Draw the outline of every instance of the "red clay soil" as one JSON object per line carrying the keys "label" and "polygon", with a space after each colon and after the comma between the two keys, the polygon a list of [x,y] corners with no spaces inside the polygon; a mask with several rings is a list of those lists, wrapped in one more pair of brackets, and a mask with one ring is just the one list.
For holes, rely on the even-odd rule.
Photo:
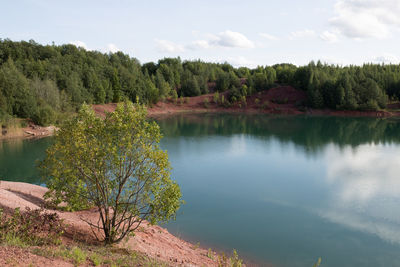
{"label": "red clay soil", "polygon": [[[298,110],[298,106],[305,102],[307,98],[305,92],[289,86],[281,86],[260,92],[246,98],[246,103],[238,102],[228,107],[214,102],[214,93],[193,97],[186,97],[175,102],[170,99],[165,101],[161,101],[154,105],[148,108],[149,116],[155,116],[179,113],[198,113],[202,112],[219,113],[256,113],[279,114],[303,114],[304,112]],[[114,102],[109,104],[97,105],[93,105],[93,108],[98,115],[104,117],[106,112],[111,112],[115,110],[116,105]],[[229,96],[229,92],[220,93],[220,100],[223,95],[225,100],[227,100]]]}
{"label": "red clay soil", "polygon": [[60,259],[52,259],[37,255],[33,254],[25,249],[20,248],[16,247],[10,247],[0,246],[0,266],[41,266],[64,267],[73,267],[74,265],[68,262],[64,261]]}
{"label": "red clay soil", "polygon": [[[387,117],[394,116],[400,116],[400,103],[388,104],[388,110],[382,111],[363,111],[333,110],[327,109],[321,110],[306,108],[304,106],[307,102],[307,96],[305,92],[294,88],[290,86],[281,86],[262,91],[246,97],[246,103],[241,102],[237,102],[228,108],[213,102],[213,94],[210,94],[187,98],[181,104],[179,99],[176,104],[170,100],[164,102],[160,102],[148,109],[149,115],[154,116],[166,114],[172,114],[182,112],[189,112],[232,113],[248,113],[281,114],[291,114],[295,115],[299,114],[316,115],[339,116]],[[116,104],[109,104],[107,105],[95,105],[96,110],[103,110],[112,111]],[[223,95],[226,100],[228,97],[228,91],[219,95]],[[207,97],[207,104],[204,103]]]}
{"label": "red clay soil", "polygon": [[[158,260],[166,263],[171,266],[218,266],[216,253],[212,259],[207,257],[208,251],[176,237],[171,234],[165,229],[158,226],[154,226],[144,222],[134,236],[119,246],[138,251]],[[23,210],[27,207],[31,209],[37,209],[44,204],[43,196],[47,189],[43,187],[26,183],[14,182],[0,181],[0,206],[10,210],[19,207]],[[68,226],[66,231],[71,237],[78,238],[89,243],[95,240],[88,224],[81,219],[95,223],[98,221],[98,213],[94,210],[89,210],[77,212],[66,212],[50,210],[50,212],[57,212]],[[65,265],[57,265],[57,261],[46,261],[41,257],[33,255],[23,256],[18,249],[14,249],[9,250],[0,246],[0,266],[8,265],[4,261],[17,260],[18,262],[17,266],[25,266],[32,262],[34,266],[67,266]],[[68,238],[62,242],[68,242]],[[9,253],[12,256],[4,256]]]}
{"label": "red clay soil", "polygon": [[[235,113],[261,113],[284,114],[302,114],[303,112],[299,111],[296,105],[299,105],[306,100],[306,95],[303,91],[297,90],[289,86],[281,86],[246,97],[246,104],[238,102],[228,108],[213,101],[214,94],[209,94],[193,97],[187,97],[183,98],[183,104],[180,98],[175,102],[170,99],[165,101],[161,101],[147,109],[150,116],[154,116],[167,114],[171,114],[183,112],[214,112],[218,113],[222,112]],[[97,105],[93,105],[93,108],[97,114],[103,117],[106,112],[111,112],[115,110],[116,105],[114,102],[109,104]],[[228,92],[220,93],[220,97],[224,96],[225,100],[228,99],[229,93]]]}

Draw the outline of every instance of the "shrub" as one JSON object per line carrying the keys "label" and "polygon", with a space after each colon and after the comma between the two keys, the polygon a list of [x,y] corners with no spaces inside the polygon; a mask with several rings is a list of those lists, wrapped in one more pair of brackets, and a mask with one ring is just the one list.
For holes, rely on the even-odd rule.
{"label": "shrub", "polygon": [[205,108],[208,108],[209,106],[209,102],[208,98],[204,98],[204,102],[203,103]]}
{"label": "shrub", "polygon": [[50,125],[50,124],[54,123],[56,116],[55,112],[53,110],[50,106],[46,105],[39,108],[37,113],[33,116],[33,121],[37,124],[44,126]]}
{"label": "shrub", "polygon": [[216,104],[218,104],[220,96],[219,97],[219,92],[215,92],[213,96],[213,102]]}
{"label": "shrub", "polygon": [[9,217],[0,208],[0,242],[5,243],[14,243],[14,245],[38,245],[57,244],[60,242],[60,238],[64,231],[61,219],[59,218],[58,214],[45,212],[41,209],[32,210],[28,208],[22,213],[17,207]]}
{"label": "shrub", "polygon": [[270,104],[268,100],[264,101],[261,107],[262,109],[266,109],[270,107]]}
{"label": "shrub", "polygon": [[167,153],[158,146],[161,136],[159,127],[156,123],[147,120],[147,110],[143,105],[126,102],[118,105],[114,113],[108,113],[104,119],[97,117],[91,107],[83,105],[77,116],[71,120],[66,122],[57,133],[54,144],[46,150],[47,155],[40,165],[46,184],[49,190],[44,196],[56,205],[64,201],[70,209],[81,209],[86,207],[95,206],[101,219],[95,224],[85,221],[100,234],[96,238],[108,244],[117,243],[133,233],[144,220],[154,223],[163,222],[173,219],[181,203],[181,193],[179,187],[170,177],[170,166]]}

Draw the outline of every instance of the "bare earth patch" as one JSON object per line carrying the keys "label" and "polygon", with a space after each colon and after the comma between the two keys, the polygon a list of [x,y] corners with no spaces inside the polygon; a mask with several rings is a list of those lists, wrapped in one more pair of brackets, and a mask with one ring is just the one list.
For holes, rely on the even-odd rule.
{"label": "bare earth patch", "polygon": [[0,266],[45,266],[60,267],[64,267],[75,266],[68,262],[64,261],[60,259],[51,259],[41,256],[36,255],[28,251],[28,250],[16,247],[10,247],[0,246]]}

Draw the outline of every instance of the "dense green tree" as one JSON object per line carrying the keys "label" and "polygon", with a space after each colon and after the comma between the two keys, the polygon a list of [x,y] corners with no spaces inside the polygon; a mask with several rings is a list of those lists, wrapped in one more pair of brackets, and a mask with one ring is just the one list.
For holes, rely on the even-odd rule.
{"label": "dense green tree", "polygon": [[181,96],[197,96],[201,94],[201,91],[198,82],[196,78],[190,71],[186,70],[185,71],[182,77]]}
{"label": "dense green tree", "polygon": [[47,155],[40,165],[46,184],[49,190],[44,197],[56,206],[62,202],[67,204],[69,208],[74,210],[92,206],[96,207],[100,218],[98,223],[86,221],[89,225],[102,234],[97,238],[107,244],[112,244],[120,241],[138,228],[144,219],[152,223],[164,222],[173,218],[181,203],[181,193],[179,187],[170,177],[170,165],[167,154],[159,148],[159,144],[161,137],[159,126],[154,122],[147,121],[145,107],[127,102],[118,105],[115,112],[107,114],[105,119],[98,118],[89,106],[84,105],[76,117],[65,123],[57,134],[54,143],[47,151]]}
{"label": "dense green tree", "polygon": [[[388,65],[366,64],[362,66],[348,66],[342,67],[315,62],[300,67],[290,64],[279,64],[271,66],[260,66],[254,69],[244,67],[236,68],[227,63],[209,63],[199,60],[183,61],[179,58],[164,58],[155,63],[151,62],[141,65],[138,60],[120,52],[105,54],[95,51],[90,51],[70,45],[41,45],[33,41],[14,42],[8,39],[0,40],[0,108],[5,115],[31,118],[38,117],[39,108],[50,106],[55,114],[75,111],[83,103],[100,103],[119,102],[126,98],[134,101],[138,96],[141,103],[154,103],[177,92],[179,96],[192,96],[217,91],[221,92],[234,90],[231,95],[247,95],[270,88],[276,85],[289,85],[307,92],[310,107],[338,109],[381,109],[386,106],[388,99],[400,99],[400,65]],[[244,83],[247,87],[246,93],[242,92]]]}
{"label": "dense green tree", "polygon": [[25,77],[16,67],[12,59],[8,59],[7,62],[2,65],[0,69],[0,90],[2,94],[7,100],[7,105],[3,105],[3,107],[6,107],[9,114],[14,114],[24,118],[28,118],[36,114],[37,110],[37,103],[35,98],[32,92],[29,87],[29,82]]}

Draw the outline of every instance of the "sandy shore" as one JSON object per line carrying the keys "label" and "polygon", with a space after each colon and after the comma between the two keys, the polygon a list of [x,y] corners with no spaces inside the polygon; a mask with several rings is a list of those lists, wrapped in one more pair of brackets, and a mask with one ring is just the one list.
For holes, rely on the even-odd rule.
{"label": "sandy shore", "polygon": [[[207,255],[208,251],[174,236],[162,227],[150,225],[144,222],[142,230],[138,231],[134,237],[129,239],[126,243],[120,245],[136,251],[141,252],[151,257],[167,263],[172,266],[218,266],[217,261],[210,259]],[[0,206],[12,209],[19,207],[22,211],[27,207],[33,209],[37,209],[44,204],[43,197],[47,189],[43,187],[26,183],[16,182],[0,181]],[[51,210],[51,212],[57,212],[67,225],[89,238],[93,238],[89,227],[81,218],[94,221],[98,218],[95,210],[89,210],[77,212],[64,212]],[[31,258],[38,260],[35,256]]]}

